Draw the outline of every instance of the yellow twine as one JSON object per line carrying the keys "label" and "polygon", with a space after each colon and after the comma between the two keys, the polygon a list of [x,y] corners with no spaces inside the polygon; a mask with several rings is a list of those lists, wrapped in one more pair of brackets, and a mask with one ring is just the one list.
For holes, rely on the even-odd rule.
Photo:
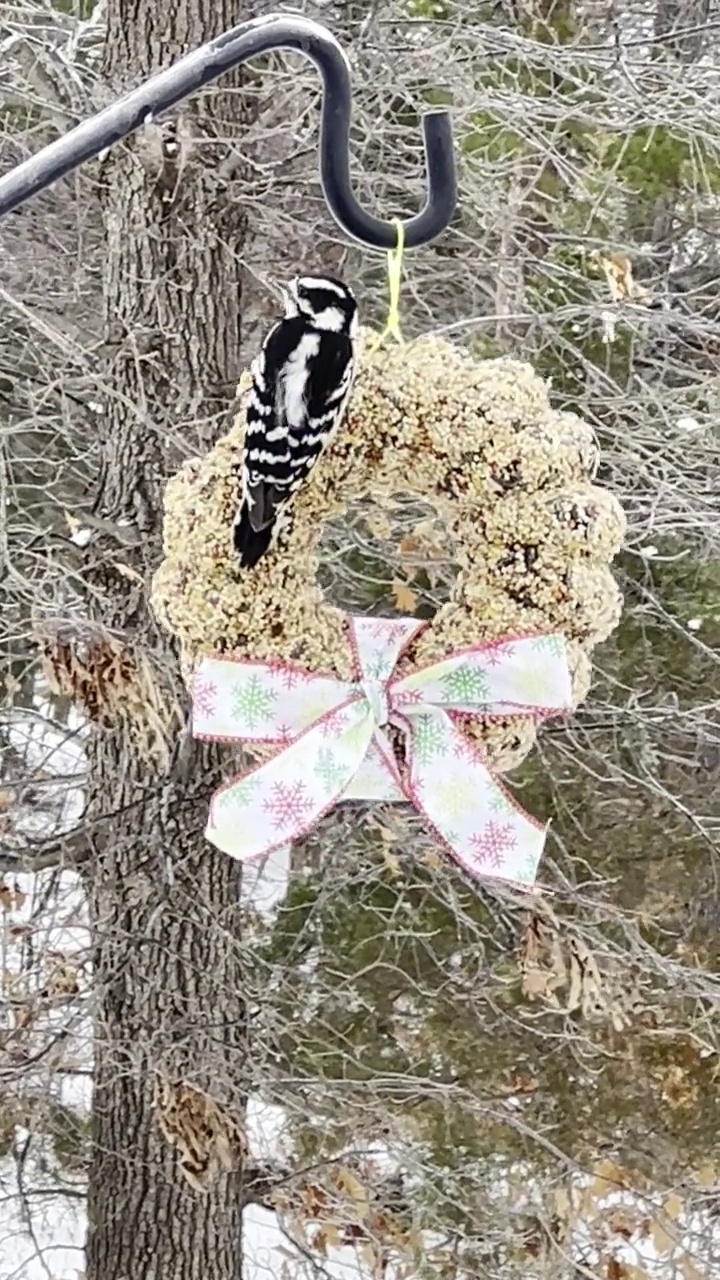
{"label": "yellow twine", "polygon": [[389,307],[385,325],[372,344],[372,351],[377,350],[389,335],[399,343],[403,341],[400,329],[400,311],[399,307],[402,270],[402,264],[404,249],[404,226],[400,220],[396,219],[392,221],[396,229],[397,239],[395,249],[387,251],[387,263],[389,302]]}

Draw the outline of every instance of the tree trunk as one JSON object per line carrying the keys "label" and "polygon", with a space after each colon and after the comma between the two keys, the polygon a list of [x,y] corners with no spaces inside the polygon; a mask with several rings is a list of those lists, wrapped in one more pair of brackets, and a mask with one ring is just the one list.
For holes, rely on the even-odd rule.
{"label": "tree trunk", "polygon": [[[240,1174],[212,1176],[213,1128],[197,1114],[184,1148],[199,1143],[193,1174],[209,1191],[194,1190],[177,1165],[177,1155],[160,1129],[152,1095],[157,1073],[198,1086],[241,1116],[244,1096],[245,1023],[238,941],[238,866],[215,851],[203,838],[208,798],[220,779],[217,752],[193,746],[184,728],[188,706],[175,655],[152,619],[146,600],[150,576],[159,559],[164,478],[216,433],[239,375],[240,254],[246,229],[244,208],[217,173],[233,136],[241,143],[249,109],[238,78],[180,108],[167,127],[154,123],[103,161],[101,194],[107,234],[105,289],[108,348],[103,480],[95,511],[135,536],[135,547],[94,543],[94,567],[88,567],[90,630],[73,658],[90,678],[89,708],[93,717],[89,818],[114,813],[85,871],[91,909],[96,984],[93,1134],[86,1271],[88,1280],[232,1280],[240,1274]],[[174,0],[109,0],[104,74],[117,94],[241,19],[235,0]]]}
{"label": "tree trunk", "polygon": [[655,24],[655,37],[663,38],[661,47],[658,51],[662,56],[668,49],[684,62],[693,62],[707,49],[710,33],[706,30],[709,14],[709,0],[658,0]]}

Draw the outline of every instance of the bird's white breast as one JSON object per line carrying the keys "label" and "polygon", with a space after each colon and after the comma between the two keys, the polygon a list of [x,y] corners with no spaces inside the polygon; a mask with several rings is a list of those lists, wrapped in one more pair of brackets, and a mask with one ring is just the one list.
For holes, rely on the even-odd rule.
{"label": "bird's white breast", "polygon": [[296,349],[288,359],[282,378],[282,397],[285,420],[290,427],[299,428],[304,425],[306,414],[306,392],[309,366],[309,362],[318,355],[321,337],[317,334],[306,334],[300,340]]}

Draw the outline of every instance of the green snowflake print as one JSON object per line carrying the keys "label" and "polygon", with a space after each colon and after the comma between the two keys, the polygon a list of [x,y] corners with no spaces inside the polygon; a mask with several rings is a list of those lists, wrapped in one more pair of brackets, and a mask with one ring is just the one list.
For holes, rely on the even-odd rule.
{"label": "green snowflake print", "polygon": [[249,776],[223,791],[219,794],[215,803],[216,807],[221,810],[230,806],[239,805],[244,806],[249,804],[258,790],[259,782],[255,776]]}
{"label": "green snowflake print", "polygon": [[392,663],[386,652],[381,649],[377,649],[371,654],[364,666],[366,677],[370,679],[383,681],[388,678],[392,669]]}
{"label": "green snowflake print", "polygon": [[538,862],[534,856],[528,856],[525,860],[521,868],[518,869],[514,877],[518,883],[525,884],[529,886],[534,885],[537,876]]}
{"label": "green snowflake print", "polygon": [[554,657],[560,658],[564,655],[565,647],[563,638],[557,635],[549,635],[536,638],[532,643],[532,646],[535,651],[542,653],[547,653]]}
{"label": "green snowflake print", "polygon": [[443,816],[450,820],[456,821],[462,818],[477,805],[479,788],[477,778],[472,776],[461,776],[451,777],[441,782],[434,788]]}
{"label": "green snowflake print", "polygon": [[487,676],[484,670],[468,663],[462,663],[440,679],[443,687],[443,699],[447,704],[482,706],[486,701],[489,693]]}
{"label": "green snowflake print", "polygon": [[448,750],[448,740],[443,726],[432,714],[424,713],[413,717],[412,747],[414,759],[421,765],[427,765],[437,758],[446,755]]}
{"label": "green snowflake print", "polygon": [[329,747],[320,747],[313,769],[314,774],[320,780],[326,794],[330,794],[342,786],[346,779],[347,771],[338,761],[334,752]]}
{"label": "green snowflake print", "polygon": [[242,720],[249,730],[255,730],[272,719],[274,706],[278,696],[277,692],[264,684],[258,675],[254,673],[246,683],[236,683],[232,688],[232,714]]}
{"label": "green snowflake print", "polygon": [[493,786],[489,800],[489,807],[492,813],[503,815],[511,815],[516,812],[515,807],[507,795],[498,786]]}

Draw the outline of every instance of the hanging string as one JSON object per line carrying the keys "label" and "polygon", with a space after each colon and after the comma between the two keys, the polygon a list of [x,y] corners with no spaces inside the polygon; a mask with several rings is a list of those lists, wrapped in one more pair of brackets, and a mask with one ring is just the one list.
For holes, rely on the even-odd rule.
{"label": "hanging string", "polygon": [[400,294],[404,245],[404,226],[400,220],[396,219],[392,221],[395,227],[397,239],[395,248],[387,252],[387,264],[389,303],[389,307],[384,327],[372,342],[371,350],[376,351],[389,336],[399,343],[403,341],[400,329]]}

